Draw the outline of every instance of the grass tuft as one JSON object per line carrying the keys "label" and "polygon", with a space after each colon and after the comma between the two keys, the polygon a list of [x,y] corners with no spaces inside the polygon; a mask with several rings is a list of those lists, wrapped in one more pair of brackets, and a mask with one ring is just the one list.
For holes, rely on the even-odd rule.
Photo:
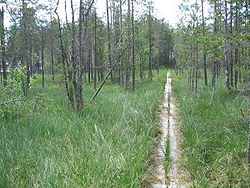
{"label": "grass tuft", "polygon": [[[249,180],[249,172],[246,160],[247,156],[248,126],[242,117],[241,111],[247,111],[249,102],[246,98],[240,97],[236,100],[237,96],[237,92],[227,92],[227,91],[224,85],[224,80],[218,80],[215,92],[213,93],[211,88],[200,88],[198,93],[191,92],[188,87],[187,81],[182,75],[174,76],[174,91],[176,95],[181,117],[183,136],[184,138],[183,145],[186,169],[190,172],[195,187],[199,187],[203,188],[210,187],[250,187]],[[199,84],[203,85],[202,79]],[[212,95],[215,95],[211,101]]]}
{"label": "grass tuft", "polygon": [[[39,113],[17,119],[7,120],[0,121],[0,187],[8,188],[45,187],[91,187],[95,188],[140,187],[145,173],[143,167],[147,160],[148,154],[152,146],[152,141],[155,136],[155,124],[157,108],[162,92],[166,71],[162,71],[160,75],[155,77],[153,82],[137,82],[137,88],[135,92],[126,91],[114,84],[109,84],[105,86],[93,104],[87,105],[81,113],[74,113],[68,109],[62,86],[59,86],[59,80],[47,83],[44,90],[40,90],[40,81],[33,89],[31,95],[42,92],[51,99],[48,106]],[[85,98],[87,102],[93,92],[93,85],[85,85]]]}

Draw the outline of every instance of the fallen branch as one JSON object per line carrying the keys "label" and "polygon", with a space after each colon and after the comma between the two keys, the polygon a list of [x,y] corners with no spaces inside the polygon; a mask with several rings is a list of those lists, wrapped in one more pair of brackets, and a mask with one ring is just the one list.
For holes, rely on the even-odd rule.
{"label": "fallen branch", "polygon": [[92,97],[91,98],[89,102],[89,103],[93,103],[92,102],[96,97],[99,93],[106,82],[108,78],[111,74],[113,70],[116,66],[120,60],[120,59],[124,54],[128,46],[128,44],[122,51],[119,55],[117,59],[116,58],[116,62],[114,63],[109,71],[105,77],[105,78],[98,89],[96,91]]}

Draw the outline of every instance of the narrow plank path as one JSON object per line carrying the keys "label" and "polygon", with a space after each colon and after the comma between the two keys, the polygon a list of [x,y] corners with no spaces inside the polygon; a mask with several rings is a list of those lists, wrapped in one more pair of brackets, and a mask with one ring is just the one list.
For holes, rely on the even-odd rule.
{"label": "narrow plank path", "polygon": [[[180,167],[180,158],[181,154],[180,143],[180,132],[178,128],[177,119],[176,121],[177,115],[175,100],[172,90],[172,79],[169,71],[167,77],[167,81],[165,85],[164,93],[164,97],[161,107],[160,105],[159,120],[159,128],[161,132],[160,138],[154,150],[154,163],[153,181],[150,186],[153,188],[184,188],[188,186],[182,186],[182,180],[181,179],[185,176],[183,171]],[[170,146],[170,157],[169,174],[166,174],[164,163],[166,159],[166,148]],[[169,138],[169,146],[166,144]],[[168,177],[168,182],[166,178],[166,177]]]}

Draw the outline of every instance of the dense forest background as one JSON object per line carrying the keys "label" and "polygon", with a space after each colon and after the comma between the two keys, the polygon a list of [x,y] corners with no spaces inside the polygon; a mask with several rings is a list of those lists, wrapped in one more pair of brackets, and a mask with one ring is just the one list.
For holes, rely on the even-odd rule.
{"label": "dense forest background", "polygon": [[[134,0],[130,2],[118,1],[107,1],[107,18],[102,18],[98,17],[96,11],[94,1],[81,1],[77,4],[72,1],[60,2],[65,4],[65,12],[58,12],[58,8],[60,1],[47,4],[38,4],[40,1],[22,1],[19,3],[9,1],[6,2],[7,10],[2,7],[2,14],[7,11],[11,16],[11,24],[6,31],[2,23],[2,82],[5,87],[8,81],[7,72],[18,67],[25,70],[22,80],[22,92],[24,96],[28,94],[29,88],[33,77],[37,73],[42,74],[42,83],[41,87],[45,87],[45,74],[50,75],[54,79],[56,74],[62,73],[67,97],[70,107],[77,110],[81,110],[83,106],[83,83],[89,83],[93,82],[95,89],[98,81],[107,80],[106,75],[110,72],[110,80],[119,84],[125,88],[135,90],[135,84],[136,74],[141,80],[145,78],[152,79],[152,70],[155,69],[159,70],[161,66],[172,66],[175,64],[173,54],[174,41],[172,35],[174,30],[163,20],[159,20],[152,16],[152,10],[153,8],[151,4],[140,3],[140,7],[144,8],[142,15],[137,15],[135,20]],[[71,6],[71,13],[67,12],[67,6]],[[43,19],[38,13],[44,14]],[[146,70],[150,70],[146,76]]]}
{"label": "dense forest background", "polygon": [[[58,73],[62,73],[67,97],[70,107],[79,111],[84,107],[84,97],[83,92],[84,84],[93,82],[96,89],[98,81],[107,80],[106,75],[110,72],[110,80],[125,88],[134,90],[136,86],[136,78],[152,80],[152,70],[159,70],[162,66],[174,68],[178,71],[189,70],[187,75],[191,89],[197,91],[199,78],[203,77],[205,86],[211,84],[214,89],[219,75],[225,76],[225,82],[228,90],[235,89],[248,84],[249,78],[249,18],[248,11],[249,1],[197,1],[193,4],[185,0],[180,7],[183,13],[183,17],[176,28],[171,27],[164,19],[160,20],[153,16],[153,5],[151,1],[107,1],[106,18],[97,16],[96,9],[94,1],[56,1],[41,2],[37,1],[1,1],[1,78],[2,86],[11,85],[9,73],[14,71],[25,74],[18,78],[22,83],[21,93],[27,97],[33,77],[38,73],[42,75],[42,87],[46,86],[44,74],[51,75],[53,80]],[[4,26],[4,17],[7,13],[10,18],[8,26]],[[58,5],[65,5],[65,11],[58,12]],[[206,2],[206,10],[203,9]],[[207,6],[211,7],[207,11]]]}

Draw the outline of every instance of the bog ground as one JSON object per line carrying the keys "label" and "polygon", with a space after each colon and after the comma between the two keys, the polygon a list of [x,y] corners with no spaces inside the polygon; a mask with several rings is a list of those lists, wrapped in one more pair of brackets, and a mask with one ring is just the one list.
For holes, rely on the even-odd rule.
{"label": "bog ground", "polygon": [[[1,145],[0,156],[0,187],[109,187],[139,187],[147,173],[146,165],[153,140],[156,134],[155,125],[158,104],[161,98],[164,83],[166,75],[166,71],[162,71],[159,76],[155,75],[154,84],[147,82],[139,82],[140,88],[134,93],[126,91],[115,85],[111,84],[106,86],[94,104],[88,105],[84,111],[79,114],[73,112],[67,108],[67,104],[63,97],[63,92],[57,84],[52,82],[41,92],[45,92],[52,100],[48,106],[38,113],[26,116],[16,119],[5,120],[0,122],[0,141]],[[91,85],[86,89],[87,97],[94,93]]]}
{"label": "bog ground", "polygon": [[249,0],[69,0],[0,0],[0,188],[51,188],[150,188],[174,188],[178,187],[193,188],[250,188],[249,174],[250,154],[250,73]]}

